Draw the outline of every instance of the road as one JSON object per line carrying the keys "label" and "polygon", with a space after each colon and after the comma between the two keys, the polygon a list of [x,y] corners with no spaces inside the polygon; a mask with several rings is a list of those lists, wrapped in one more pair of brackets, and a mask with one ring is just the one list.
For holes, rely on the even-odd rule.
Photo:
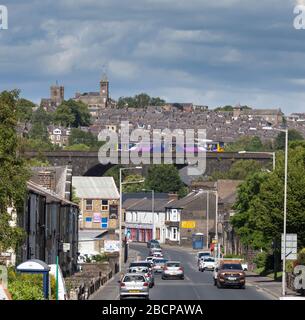
{"label": "road", "polygon": [[[195,253],[182,250],[178,248],[163,248],[164,258],[171,260],[181,261],[184,267],[185,273],[185,280],[162,280],[160,275],[155,275],[155,287],[150,290],[150,299],[153,300],[264,300],[275,299],[272,296],[252,285],[248,282],[245,290],[231,288],[219,289],[213,285],[212,276],[212,272],[199,272],[197,268],[197,262]],[[93,298],[97,300],[119,299],[119,290],[116,276],[114,280],[103,288]],[[129,247],[137,251],[143,260],[149,254],[146,245],[133,243]]]}

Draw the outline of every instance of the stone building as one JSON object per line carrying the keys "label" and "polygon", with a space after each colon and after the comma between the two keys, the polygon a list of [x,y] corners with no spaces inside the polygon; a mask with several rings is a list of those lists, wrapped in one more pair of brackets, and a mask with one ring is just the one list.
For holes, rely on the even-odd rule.
{"label": "stone building", "polygon": [[284,115],[280,109],[243,109],[242,107],[238,106],[233,109],[233,118],[236,119],[241,118],[246,120],[259,119],[266,121],[267,123],[271,123],[273,125],[279,125],[282,123]]}
{"label": "stone building", "polygon": [[97,120],[99,118],[100,112],[102,109],[106,109],[110,104],[111,106],[111,100],[109,97],[109,82],[106,76],[104,75],[102,80],[100,81],[100,85],[99,92],[87,92],[80,94],[82,93],[76,92],[74,100],[76,101],[80,101],[87,105],[89,109],[89,111],[93,119]]}
{"label": "stone building", "polygon": [[59,126],[50,125],[47,129],[48,129],[49,138],[51,142],[53,145],[57,145],[61,147],[68,146],[69,144],[69,137],[71,132],[70,128],[67,128]]}
{"label": "stone building", "polygon": [[56,85],[52,85],[50,88],[50,98],[43,98],[41,101],[41,106],[48,112],[54,112],[59,105],[64,101],[64,86],[59,86],[57,83]]}
{"label": "stone building", "polygon": [[109,230],[115,231],[118,227],[119,202],[120,196],[114,181],[113,177],[72,177],[72,185],[75,190],[76,196],[80,201],[81,214],[80,221],[80,229]]}

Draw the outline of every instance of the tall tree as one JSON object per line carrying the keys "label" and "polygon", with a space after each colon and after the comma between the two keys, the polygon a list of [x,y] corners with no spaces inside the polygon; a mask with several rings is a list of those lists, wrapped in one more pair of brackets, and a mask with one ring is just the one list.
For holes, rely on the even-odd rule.
{"label": "tall tree", "polygon": [[158,165],[153,165],[149,168],[147,177],[145,181],[145,187],[149,189],[155,190],[157,192],[179,192],[184,189],[184,185],[179,175],[178,169],[174,165],[166,164],[162,164]]}
{"label": "tall tree", "polygon": [[[234,226],[239,234],[242,235],[244,231],[248,229],[252,236],[257,233],[261,236],[261,246],[270,246],[272,241],[276,240],[279,242],[283,228],[283,210],[284,178],[284,153],[280,151],[277,155],[276,169],[271,173],[251,176],[240,188],[236,204],[237,212],[232,221]],[[304,209],[305,205],[305,150],[301,145],[294,148],[290,148],[289,153],[288,172],[289,176],[288,180],[287,207],[287,233],[298,233],[298,245],[301,247],[305,245],[305,213]],[[250,237],[249,243],[254,246],[257,242]],[[251,221],[251,228],[247,227]]]}
{"label": "tall tree", "polygon": [[23,232],[21,228],[11,226],[11,216],[7,210],[10,207],[18,208],[23,205],[24,199],[26,192],[26,182],[29,176],[27,168],[23,160],[18,155],[18,141],[16,132],[16,128],[18,112],[17,108],[18,98],[18,91],[9,92],[5,91],[0,94],[0,178],[0,251],[4,251],[9,248],[15,248],[22,239],[23,235]]}
{"label": "tall tree", "polygon": [[30,138],[33,139],[43,141],[48,141],[49,137],[47,127],[51,122],[52,118],[51,117],[43,108],[44,107],[39,107],[34,113],[32,117],[32,125],[31,129],[29,133]]}
{"label": "tall tree", "polygon": [[32,119],[33,111],[33,110],[36,106],[34,103],[26,99],[22,98],[17,100],[17,120],[24,122],[30,121]]}
{"label": "tall tree", "polygon": [[78,102],[72,99],[63,102],[56,110],[54,114],[54,122],[63,126],[77,128],[81,126],[89,126],[91,123],[91,116],[87,106],[82,102]]}
{"label": "tall tree", "polygon": [[[285,132],[280,132],[276,138],[275,143],[275,148],[278,150],[284,150],[285,146],[285,141],[286,137],[285,136]],[[304,138],[301,133],[294,129],[289,129],[288,132],[288,141],[290,142],[295,141],[304,140]]]}

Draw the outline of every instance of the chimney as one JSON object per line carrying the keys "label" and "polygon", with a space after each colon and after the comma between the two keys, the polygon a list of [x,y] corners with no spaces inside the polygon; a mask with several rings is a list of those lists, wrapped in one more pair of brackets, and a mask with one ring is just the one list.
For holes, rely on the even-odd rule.
{"label": "chimney", "polygon": [[176,193],[169,193],[168,196],[169,201],[174,200],[178,200],[178,194]]}

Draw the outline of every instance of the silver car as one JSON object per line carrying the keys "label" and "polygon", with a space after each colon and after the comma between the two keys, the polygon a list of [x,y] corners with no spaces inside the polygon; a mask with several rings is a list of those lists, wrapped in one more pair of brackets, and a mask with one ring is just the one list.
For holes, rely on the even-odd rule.
{"label": "silver car", "polygon": [[157,257],[152,260],[153,262],[153,271],[156,273],[162,273],[164,266],[168,260],[163,258],[159,258]]}
{"label": "silver car", "polygon": [[137,267],[133,267],[129,268],[128,273],[139,273],[143,274],[147,282],[148,281],[149,283],[149,287],[151,288],[153,287],[155,283],[154,276],[152,270],[144,266],[135,266]]}
{"label": "silver car", "polygon": [[129,298],[141,297],[142,298],[149,299],[149,284],[146,280],[144,275],[140,273],[126,273],[128,274],[124,275],[121,281],[119,281],[120,285],[120,299]]}
{"label": "silver car", "polygon": [[184,269],[180,262],[178,261],[170,261],[166,262],[163,268],[162,278],[163,280],[171,278],[178,278],[182,280],[184,279]]}

